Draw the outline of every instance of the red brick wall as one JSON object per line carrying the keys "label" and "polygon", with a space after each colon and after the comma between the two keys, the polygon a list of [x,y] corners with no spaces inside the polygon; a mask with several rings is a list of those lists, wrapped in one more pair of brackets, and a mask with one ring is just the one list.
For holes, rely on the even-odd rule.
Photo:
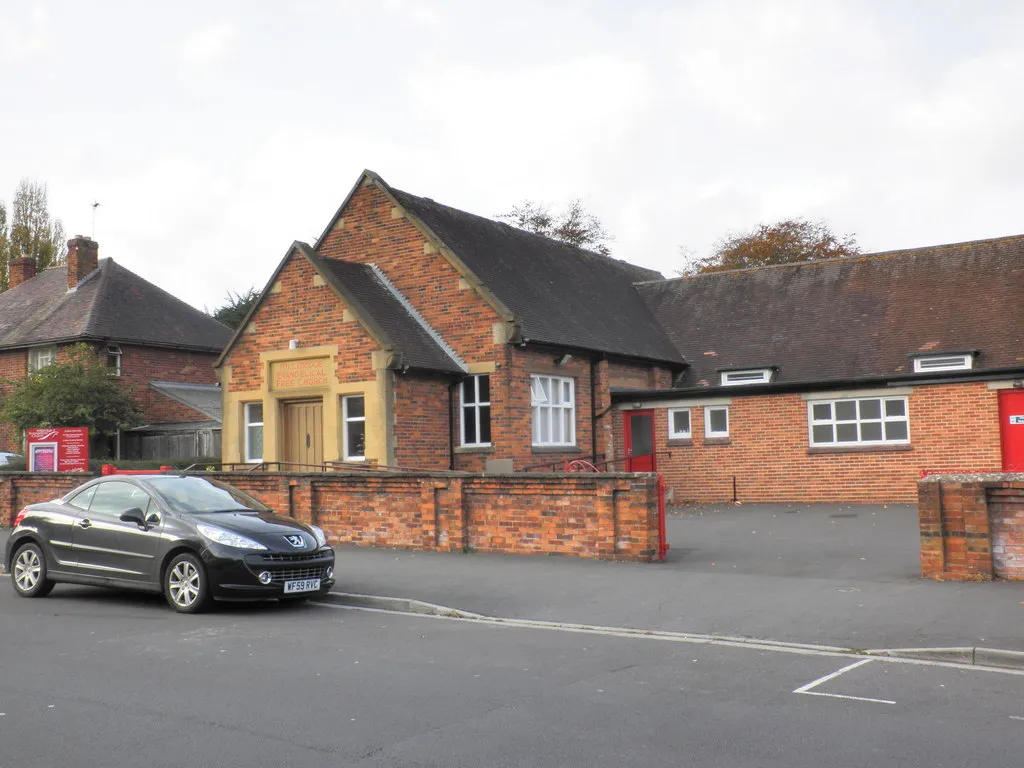
{"label": "red brick wall", "polygon": [[[121,376],[119,380],[123,387],[135,386],[134,399],[142,411],[145,423],[160,423],[182,421],[205,421],[209,416],[181,404],[156,391],[149,386],[150,381],[164,381],[200,384],[217,384],[216,373],[213,366],[217,359],[217,353],[211,353],[126,345],[122,344]],[[105,355],[105,347],[99,347],[100,354]]]}
{"label": "red brick wall", "polygon": [[29,504],[52,500],[63,496],[96,475],[84,473],[12,473],[0,472],[0,525],[10,526],[19,511]]}
{"label": "red brick wall", "polygon": [[465,362],[490,362],[498,352],[492,341],[492,326],[501,318],[474,290],[460,287],[459,274],[440,253],[424,253],[426,239],[414,225],[404,218],[392,218],[393,203],[382,191],[371,185],[364,185],[355,193],[342,214],[342,224],[329,233],[321,245],[320,252],[326,256],[359,263],[375,263],[399,290]]}
{"label": "red brick wall", "polygon": [[[671,451],[672,457],[659,457],[658,469],[663,473],[676,501],[716,502],[731,501],[734,476],[739,502],[914,503],[917,499],[917,480],[922,467],[942,471],[997,469],[1001,466],[997,392],[980,383],[915,386],[908,398],[911,446],[909,450],[875,450],[864,452],[816,453],[809,448],[807,404],[799,394],[733,396],[729,411],[729,440],[727,445],[705,445],[703,406],[691,406],[692,445],[669,445],[666,407],[655,407],[655,442],[658,451]],[[623,426],[621,413],[614,414],[616,450],[621,451]]]}
{"label": "red brick wall", "polygon": [[[594,558],[645,561],[656,559],[658,549],[657,486],[653,477],[630,475],[589,475],[547,476],[535,474],[507,476],[442,473],[397,474],[374,472],[311,475],[224,473],[210,474],[247,491],[280,512],[323,527],[333,545],[338,543],[457,552],[471,550],[521,554],[560,554]],[[0,520],[9,519],[26,503],[61,496],[90,476],[84,475],[32,475],[25,473],[1,473],[0,478]]]}
{"label": "red brick wall", "polygon": [[269,292],[250,320],[251,331],[242,334],[224,362],[231,367],[230,389],[234,391],[258,390],[263,382],[263,372],[260,360],[260,352],[286,350],[290,340],[296,339],[302,348],[325,345],[339,344],[339,354],[335,359],[337,376],[340,382],[366,381],[375,378],[370,355],[380,347],[356,320],[344,320],[345,303],[327,285],[314,285],[315,268],[302,256],[293,252],[279,275],[280,290]]}
{"label": "red brick wall", "polygon": [[1024,581],[1024,482],[1019,475],[975,475],[971,476],[934,476],[920,482],[918,506],[921,540],[921,576],[940,580],[988,580],[994,578]]}
{"label": "red brick wall", "polygon": [[449,440],[449,380],[441,377],[422,377],[410,375],[396,375],[395,380],[395,461],[397,466],[422,469],[445,470],[450,469]]}
{"label": "red brick wall", "polygon": [[[23,378],[27,375],[28,356],[25,349],[19,350],[9,350],[0,352],[0,381],[7,380],[17,380]],[[15,452],[20,453],[23,449],[20,431],[15,429],[12,425],[0,421],[0,450],[8,452]],[[3,387],[0,391],[1,395],[6,392],[7,387]]]}

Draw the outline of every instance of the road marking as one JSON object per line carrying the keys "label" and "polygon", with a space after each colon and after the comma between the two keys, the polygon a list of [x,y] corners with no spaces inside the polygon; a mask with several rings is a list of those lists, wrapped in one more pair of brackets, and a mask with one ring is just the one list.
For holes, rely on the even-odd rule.
{"label": "road marking", "polygon": [[817,679],[793,691],[793,693],[820,696],[843,699],[878,703],[895,704],[895,701],[885,700],[863,697],[859,697],[812,691],[812,689],[824,683],[837,678],[841,675],[856,668],[860,667],[874,661],[874,659],[862,659],[837,671]]}
{"label": "road marking", "polygon": [[1015,720],[1024,721],[1024,717],[1018,716],[1010,716],[1010,719]]}
{"label": "road marking", "polygon": [[[313,601],[309,601],[311,605],[337,610],[378,613],[425,620],[460,622],[479,625],[485,624],[527,629],[536,629],[603,636],[741,648],[799,655],[843,658],[859,655],[844,648],[701,634],[548,622],[533,620],[486,617],[472,618],[415,613],[405,611]],[[859,662],[875,661],[888,664],[901,664],[956,669],[981,673],[990,673],[1014,676],[1024,676],[1024,670],[1018,669],[978,666],[964,663],[889,656],[872,656]]]}

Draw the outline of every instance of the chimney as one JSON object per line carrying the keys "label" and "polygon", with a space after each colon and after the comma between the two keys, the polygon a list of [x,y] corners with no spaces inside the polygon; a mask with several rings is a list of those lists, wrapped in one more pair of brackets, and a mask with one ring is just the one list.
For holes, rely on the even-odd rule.
{"label": "chimney", "polygon": [[9,262],[9,288],[12,289],[35,276],[37,272],[35,259],[28,257],[20,257]]}
{"label": "chimney", "polygon": [[98,244],[89,237],[79,235],[68,241],[67,262],[67,277],[69,290],[76,288],[80,281],[96,269],[98,265]]}

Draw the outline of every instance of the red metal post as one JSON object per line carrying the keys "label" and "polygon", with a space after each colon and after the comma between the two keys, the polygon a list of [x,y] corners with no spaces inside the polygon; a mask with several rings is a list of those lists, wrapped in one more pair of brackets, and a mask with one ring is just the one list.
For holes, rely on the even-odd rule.
{"label": "red metal post", "polygon": [[667,538],[666,509],[665,501],[666,491],[666,486],[662,474],[658,472],[657,476],[658,482],[657,488],[658,496],[658,527],[659,541],[658,560],[664,559],[670,547]]}

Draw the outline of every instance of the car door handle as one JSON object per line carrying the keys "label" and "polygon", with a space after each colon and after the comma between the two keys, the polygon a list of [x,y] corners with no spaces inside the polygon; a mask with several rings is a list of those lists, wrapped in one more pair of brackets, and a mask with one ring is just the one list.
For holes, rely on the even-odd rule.
{"label": "car door handle", "polygon": [[79,521],[78,525],[84,529],[90,528],[92,524],[90,520],[86,518]]}

